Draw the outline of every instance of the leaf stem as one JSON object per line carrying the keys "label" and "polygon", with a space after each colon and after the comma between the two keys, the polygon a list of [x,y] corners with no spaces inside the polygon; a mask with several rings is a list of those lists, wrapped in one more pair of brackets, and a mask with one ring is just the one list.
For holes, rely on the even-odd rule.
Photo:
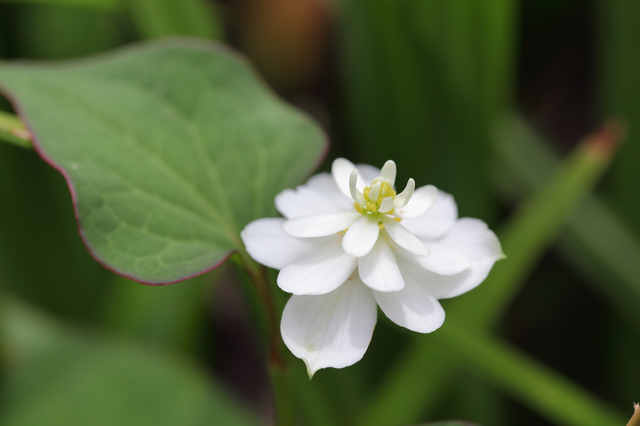
{"label": "leaf stem", "polygon": [[277,313],[275,300],[269,288],[265,267],[256,263],[243,249],[238,252],[243,267],[253,283],[265,312],[268,325],[269,342],[268,361],[268,367],[275,397],[277,425],[282,426],[292,426],[296,423],[291,392],[290,379],[287,366],[281,350],[283,342],[279,326],[279,317]]}
{"label": "leaf stem", "polygon": [[16,145],[23,148],[30,149],[32,148],[31,140],[32,136],[31,132],[27,129],[21,120],[16,116],[12,114],[0,111],[0,140]]}

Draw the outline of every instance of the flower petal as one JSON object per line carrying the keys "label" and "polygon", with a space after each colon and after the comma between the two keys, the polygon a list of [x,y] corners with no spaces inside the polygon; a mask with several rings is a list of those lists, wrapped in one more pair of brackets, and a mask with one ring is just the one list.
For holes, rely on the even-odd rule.
{"label": "flower petal", "polygon": [[382,202],[378,211],[383,214],[389,212],[393,207],[393,198],[389,197],[385,197]]}
{"label": "flower petal", "polygon": [[365,200],[362,192],[357,188],[358,172],[357,170],[353,170],[349,178],[349,184],[350,194],[353,200],[354,201],[360,204],[365,204]]}
{"label": "flower petal", "polygon": [[307,186],[298,186],[295,190],[287,189],[278,194],[275,198],[276,207],[280,213],[288,219],[316,215],[320,212],[323,214],[339,213],[349,209],[342,208],[339,204],[334,202],[323,194]]}
{"label": "flower petal", "polygon": [[364,256],[371,251],[378,238],[379,232],[378,220],[367,215],[363,215],[351,224],[351,225],[342,239],[342,247],[344,251],[354,256],[359,257]]}
{"label": "flower petal", "polygon": [[375,301],[369,289],[361,283],[359,279],[355,278],[346,282],[333,292],[319,296],[292,296],[284,308],[281,325],[281,334],[286,345],[293,354],[305,362],[310,378],[319,370],[326,367],[341,368],[349,366],[362,359],[370,342],[377,318],[377,310]]}
{"label": "flower petal", "polygon": [[449,194],[439,190],[436,200],[431,208],[424,214],[418,217],[403,219],[402,223],[410,232],[419,237],[429,239],[436,239],[441,237],[449,231],[454,225],[458,217],[457,207],[453,197]]}
{"label": "flower petal", "polygon": [[313,176],[307,180],[305,186],[306,186],[324,195],[329,200],[341,208],[341,211],[348,211],[353,209],[353,201],[350,196],[344,196],[336,184],[332,175],[325,172]]}
{"label": "flower petal", "polygon": [[382,183],[381,181],[378,181],[370,187],[369,196],[369,200],[374,203],[376,203],[381,191],[381,187]]}
{"label": "flower petal", "polygon": [[384,292],[372,291],[376,301],[385,315],[395,323],[412,331],[423,333],[430,333],[437,329],[443,324],[445,317],[445,313],[439,302],[433,297],[422,287],[414,283],[407,282],[403,290],[394,292],[382,293]]}
{"label": "flower petal", "polygon": [[437,188],[431,185],[427,185],[419,188],[414,191],[412,196],[408,203],[403,207],[396,210],[395,214],[400,217],[405,218],[414,218],[425,214],[434,204],[437,198],[438,194]]}
{"label": "flower petal", "polygon": [[282,227],[285,232],[292,236],[301,238],[318,237],[331,235],[349,228],[353,222],[361,216],[358,212],[343,212],[326,215],[309,216],[292,219],[283,223]]}
{"label": "flower petal", "polygon": [[[341,158],[337,158],[332,164],[332,175],[340,191],[347,197],[351,198],[351,195],[349,187],[349,179],[352,171],[358,168],[348,160]],[[364,179],[358,171],[357,188],[361,191],[364,189],[365,185]]]}
{"label": "flower petal", "polygon": [[363,178],[363,182],[366,186],[376,178],[380,175],[381,171],[379,168],[366,164],[357,164],[356,166],[359,172]]}
{"label": "flower petal", "polygon": [[477,260],[492,259],[496,260],[504,256],[502,252],[501,245],[496,235],[488,227],[484,222],[478,219],[468,218],[463,218],[458,220],[452,229],[442,238],[441,243],[453,247],[460,252],[472,260]]}
{"label": "flower petal", "polygon": [[365,256],[358,259],[358,272],[361,279],[368,287],[381,292],[397,291],[403,289],[405,284],[399,268],[392,251],[387,242],[383,238],[379,238],[370,253]]}
{"label": "flower petal", "polygon": [[460,273],[467,269],[471,266],[471,261],[462,253],[454,248],[438,242],[429,242],[428,246],[430,251],[429,256],[418,256],[401,248],[396,248],[397,252],[401,255],[429,271],[444,275],[451,275]]}
{"label": "flower petal", "polygon": [[404,227],[393,219],[383,215],[382,219],[381,219],[390,237],[401,247],[415,254],[422,256],[428,256],[430,252],[429,248],[423,244],[420,240]]}
{"label": "flower petal", "polygon": [[272,268],[281,269],[296,260],[312,252],[336,239],[336,237],[327,237],[302,239],[290,236],[282,230],[282,223],[286,220],[281,218],[263,218],[252,222],[247,225],[241,233],[241,237],[248,253],[254,259],[260,263]]}
{"label": "flower petal", "polygon": [[277,284],[284,291],[298,295],[316,295],[330,293],[348,279],[354,271],[357,265],[357,258],[343,251],[338,240],[336,240],[285,266],[278,275]]}
{"label": "flower petal", "polygon": [[385,180],[389,182],[392,187],[395,183],[396,173],[396,165],[394,161],[388,160],[383,166],[380,172],[380,177]]}
{"label": "flower petal", "polygon": [[424,288],[430,295],[438,299],[443,299],[456,297],[469,291],[476,287],[486,279],[495,261],[491,259],[471,262],[471,266],[461,273],[452,275],[442,275],[426,270],[420,266],[399,256],[397,260],[405,281],[406,286],[410,283],[417,284]]}
{"label": "flower petal", "polygon": [[404,207],[410,200],[413,194],[415,187],[415,181],[410,178],[404,190],[399,194],[395,197],[394,204],[394,208],[398,209]]}

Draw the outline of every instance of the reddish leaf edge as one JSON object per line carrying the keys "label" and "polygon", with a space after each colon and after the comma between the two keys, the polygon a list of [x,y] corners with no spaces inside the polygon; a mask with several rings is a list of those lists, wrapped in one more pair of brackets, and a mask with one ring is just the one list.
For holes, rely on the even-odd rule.
{"label": "reddish leaf edge", "polygon": [[[26,114],[16,96],[0,83],[0,93],[10,104],[17,115],[23,122],[32,135],[31,142],[35,152],[46,163],[61,174],[65,180],[71,196],[76,224],[80,237],[87,250],[93,259],[106,269],[116,274],[141,284],[155,287],[174,284],[202,275],[217,268],[227,261],[238,250],[231,250],[224,256],[212,265],[198,272],[169,281],[146,281],[110,266],[96,252],[85,237],[78,212],[77,194],[72,179],[65,169],[57,163],[48,155],[40,144],[37,133],[32,127]],[[128,51],[134,51],[147,46],[175,46],[201,50],[206,52],[227,54],[234,57],[245,64],[253,74],[274,97],[294,108],[277,94],[272,89],[245,55],[221,43],[193,37],[169,37],[159,40],[143,41],[119,47],[111,51],[100,53],[86,57],[63,60],[63,64],[55,61],[37,60],[22,60],[10,61],[11,64],[41,64],[52,65],[62,68],[79,63],[85,64],[90,62],[116,57]],[[323,147],[309,173],[302,181],[306,181],[320,166],[329,152],[330,144],[327,133],[322,128],[324,139]]]}

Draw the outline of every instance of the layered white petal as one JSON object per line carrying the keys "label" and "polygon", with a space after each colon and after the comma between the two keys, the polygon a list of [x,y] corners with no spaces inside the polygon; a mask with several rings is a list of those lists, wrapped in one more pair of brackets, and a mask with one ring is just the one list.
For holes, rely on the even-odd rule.
{"label": "layered white petal", "polygon": [[478,219],[468,218],[461,218],[447,234],[439,241],[443,244],[453,247],[471,260],[498,259],[504,256],[498,239],[494,232],[490,230],[484,222]]}
{"label": "layered white petal", "polygon": [[382,202],[378,211],[381,213],[388,213],[393,207],[393,198],[389,197],[385,197]]}
{"label": "layered white petal", "polygon": [[326,197],[324,193],[318,191],[307,186],[298,186],[295,190],[287,189],[278,194],[275,198],[276,209],[287,219],[291,219],[308,216],[318,215],[318,213],[327,214],[340,213],[346,210],[343,206]]}
{"label": "layered white petal", "polygon": [[414,192],[415,186],[415,181],[410,178],[404,190],[394,198],[394,208],[399,209],[405,207],[410,200]]}
{"label": "layered white petal", "polygon": [[470,267],[461,273],[450,275],[443,275],[428,271],[416,264],[407,260],[402,257],[398,257],[397,260],[405,280],[405,284],[412,283],[420,286],[426,290],[429,294],[437,299],[443,299],[455,297],[467,292],[476,287],[486,279],[495,261],[494,259],[488,259],[480,261],[472,261]]}
{"label": "layered white petal", "polygon": [[369,200],[371,200],[371,202],[376,203],[381,191],[381,187],[382,183],[383,182],[379,181],[372,185],[371,185],[369,193]]}
{"label": "layered white petal", "polygon": [[415,254],[422,256],[428,256],[430,252],[428,247],[402,225],[393,219],[386,216],[381,218],[386,230],[392,239],[401,247]]}
{"label": "layered white petal", "polygon": [[349,228],[353,222],[361,216],[358,212],[344,212],[326,215],[308,216],[289,220],[283,223],[282,228],[286,233],[292,236],[301,238],[318,237],[326,236],[334,234]]}
{"label": "layered white petal", "polygon": [[[351,197],[349,186],[349,179],[352,171],[356,169],[356,166],[348,160],[341,158],[337,158],[332,164],[332,174],[336,184],[344,196]],[[365,181],[359,171],[356,187],[361,191],[366,187]]]}
{"label": "layered white petal", "polygon": [[[376,214],[365,215],[355,212],[354,201],[364,206],[363,188],[369,184],[368,197],[375,205],[380,195],[383,180],[393,184],[397,175],[394,161],[388,161],[381,170],[368,165],[356,165],[341,157],[333,162],[331,174],[323,173],[310,178],[306,185],[281,192],[276,198],[276,207],[287,219],[262,219],[251,223],[242,231],[241,236],[250,255],[265,265],[281,269],[276,282],[283,290],[293,294],[283,312],[281,331],[287,347],[298,357],[305,361],[310,377],[319,369],[328,367],[341,368],[351,365],[362,358],[369,344],[376,321],[376,302],[387,316],[398,325],[417,332],[430,333],[442,325],[445,315],[437,299],[454,297],[472,289],[486,278],[496,260],[503,256],[499,241],[482,221],[474,219],[458,219],[457,207],[452,196],[429,185],[416,189],[412,178],[404,191],[393,198],[381,199]],[[394,208],[393,217],[387,215]]]}
{"label": "layered white petal", "polygon": [[353,209],[353,201],[350,196],[346,197],[340,190],[336,184],[332,175],[326,172],[315,175],[308,179],[305,185],[311,189],[323,194],[333,203],[337,205],[341,208],[341,211],[348,211]]}
{"label": "layered white petal", "polygon": [[400,290],[405,286],[403,278],[393,253],[388,243],[383,238],[379,238],[370,253],[365,256],[358,259],[358,272],[361,279],[368,287],[381,292],[392,292]]}
{"label": "layered white petal", "polygon": [[365,200],[362,192],[357,188],[358,172],[357,170],[353,170],[349,178],[349,186],[350,194],[353,200],[354,201],[360,204],[365,204]]}
{"label": "layered white petal", "polygon": [[381,174],[381,170],[379,168],[366,164],[357,164],[357,168],[363,179],[366,187],[370,182]]}
{"label": "layered white petal", "polygon": [[394,161],[388,160],[383,166],[380,172],[380,178],[381,178],[389,182],[392,187],[395,183],[396,171],[396,165]]}
{"label": "layered white petal", "polygon": [[354,271],[357,265],[357,258],[343,251],[339,241],[334,241],[290,263],[281,270],[277,278],[277,285],[286,292],[298,295],[319,295],[331,292],[348,279]]}
{"label": "layered white petal", "polygon": [[412,331],[423,333],[431,333],[443,324],[445,317],[444,310],[438,301],[428,293],[424,287],[408,281],[403,289],[395,292],[373,292],[376,301],[385,315],[395,323]]}
{"label": "layered white petal", "polygon": [[440,190],[436,199],[432,207],[423,215],[413,218],[403,219],[402,223],[410,232],[419,237],[429,239],[436,239],[441,237],[447,233],[454,225],[458,218],[458,213],[456,203],[451,195]]}
{"label": "layered white petal", "polygon": [[284,308],[281,325],[281,334],[286,345],[293,354],[305,362],[310,377],[320,369],[329,367],[342,368],[349,366],[362,359],[370,342],[377,318],[376,303],[369,289],[356,278],[346,282],[333,292],[320,296],[292,296]]}
{"label": "layered white petal", "polygon": [[431,185],[427,185],[419,188],[414,191],[408,203],[404,207],[396,209],[395,215],[404,218],[415,218],[424,214],[433,206],[437,198],[438,194],[437,188]]}
{"label": "layered white petal", "polygon": [[342,240],[342,247],[344,251],[354,256],[359,257],[364,256],[371,251],[378,238],[379,232],[379,227],[377,219],[373,218],[368,215],[361,215],[358,219],[353,222],[345,234]]}
{"label": "layered white petal", "polygon": [[429,242],[428,246],[430,251],[429,256],[418,256],[401,248],[397,249],[398,253],[427,270],[442,275],[451,275],[460,273],[471,267],[471,260],[462,253],[453,247],[448,246],[438,242]]}
{"label": "layered white petal", "polygon": [[281,218],[264,218],[252,222],[245,227],[241,233],[241,237],[248,253],[254,259],[260,263],[272,268],[280,269],[336,239],[336,237],[309,238],[303,239],[293,237],[286,233],[282,229],[282,224],[286,220]]}

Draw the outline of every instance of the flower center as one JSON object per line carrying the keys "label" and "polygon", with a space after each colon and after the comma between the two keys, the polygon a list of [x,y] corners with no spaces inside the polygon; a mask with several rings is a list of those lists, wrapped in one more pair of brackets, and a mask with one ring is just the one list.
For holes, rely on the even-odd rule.
{"label": "flower center", "polygon": [[[409,179],[407,186],[402,193],[397,194],[393,188],[395,180],[396,170],[395,163],[389,159],[385,164],[381,170],[380,175],[372,180],[369,186],[365,187],[362,192],[357,188],[358,174],[357,169],[352,170],[349,179],[349,188],[350,194],[354,202],[354,206],[357,212],[364,216],[371,216],[373,220],[377,218],[380,229],[385,229],[382,220],[385,215],[394,215],[397,208],[401,209],[406,206],[413,194],[415,187],[415,183],[413,179]],[[397,217],[393,218],[398,222],[403,219]]]}
{"label": "flower center", "polygon": [[362,215],[370,215],[384,212],[384,214],[392,214],[396,211],[393,208],[393,203],[396,193],[388,182],[375,179],[370,186],[364,187],[363,194],[365,203],[354,202],[355,209]]}

